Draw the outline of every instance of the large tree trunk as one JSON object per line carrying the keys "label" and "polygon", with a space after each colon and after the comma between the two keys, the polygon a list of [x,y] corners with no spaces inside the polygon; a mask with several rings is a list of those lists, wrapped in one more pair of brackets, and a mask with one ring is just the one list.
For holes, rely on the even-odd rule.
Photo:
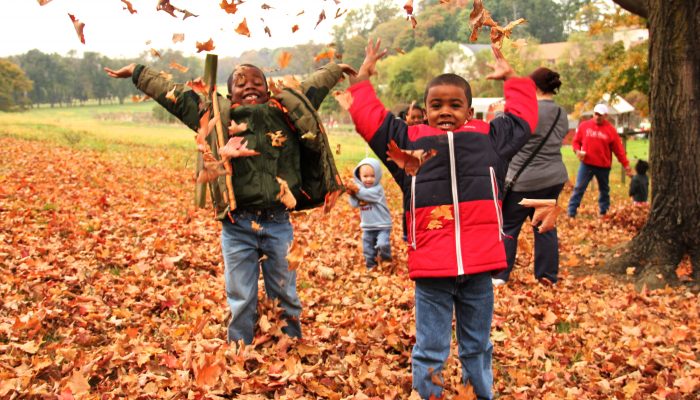
{"label": "large tree trunk", "polygon": [[[695,48],[700,42],[700,1],[672,0],[640,0],[648,14],[650,37],[649,66],[650,74],[650,103],[652,126],[650,145],[650,165],[652,184],[652,197],[650,214],[646,224],[640,232],[625,248],[621,257],[609,260],[608,266],[612,271],[622,273],[628,266],[636,266],[637,284],[655,288],[669,284],[674,285],[679,283],[675,271],[678,264],[687,253],[692,260],[694,285],[698,285],[700,274],[700,52]],[[635,1],[625,0],[628,4]]]}

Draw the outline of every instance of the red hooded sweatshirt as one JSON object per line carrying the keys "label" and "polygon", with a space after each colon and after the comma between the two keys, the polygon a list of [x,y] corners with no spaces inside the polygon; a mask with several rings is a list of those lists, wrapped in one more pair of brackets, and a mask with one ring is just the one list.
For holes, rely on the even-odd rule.
{"label": "red hooded sweatshirt", "polygon": [[585,151],[585,156],[583,162],[588,165],[603,168],[610,168],[612,161],[612,153],[614,153],[621,164],[626,168],[630,165],[626,157],[625,151],[622,145],[621,140],[616,130],[612,124],[605,119],[601,125],[597,125],[595,117],[580,124],[572,143],[573,150],[577,151],[581,150]]}

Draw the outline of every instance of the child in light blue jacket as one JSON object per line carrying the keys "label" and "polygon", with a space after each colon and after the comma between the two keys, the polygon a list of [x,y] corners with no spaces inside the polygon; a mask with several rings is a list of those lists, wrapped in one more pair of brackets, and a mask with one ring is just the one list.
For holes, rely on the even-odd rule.
{"label": "child in light blue jacket", "polygon": [[383,260],[391,260],[391,254],[390,237],[392,222],[383,187],[380,183],[382,172],[379,161],[373,158],[365,158],[356,167],[353,172],[353,177],[357,187],[348,189],[350,203],[353,208],[360,208],[361,226],[363,233],[363,252],[366,262],[366,266],[369,270],[377,265],[377,255]]}

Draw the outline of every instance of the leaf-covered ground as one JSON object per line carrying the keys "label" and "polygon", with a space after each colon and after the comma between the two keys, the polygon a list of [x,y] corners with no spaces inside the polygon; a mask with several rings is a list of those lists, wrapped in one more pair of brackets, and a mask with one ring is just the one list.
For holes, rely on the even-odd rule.
{"label": "leaf-covered ground", "polygon": [[[168,151],[136,148],[128,155],[92,152],[0,137],[0,398],[103,398],[376,399],[402,399],[411,397],[410,352],[413,341],[413,286],[407,275],[398,208],[400,194],[394,185],[386,185],[396,221],[393,238],[395,260],[368,274],[363,266],[358,216],[343,197],[329,216],[314,213],[294,216],[295,236],[305,255],[298,268],[304,339],[296,342],[281,334],[277,307],[264,300],[255,345],[241,347],[224,341],[227,316],[219,246],[219,228],[209,212],[192,208],[193,172]],[[543,286],[532,279],[531,242],[522,241],[520,264],[508,286],[496,288],[496,309],[493,326],[495,391],[501,399],[692,399],[700,397],[700,325],[698,296],[682,288],[638,292],[625,280],[595,273],[609,249],[629,239],[643,220],[642,210],[629,206],[616,206],[606,221],[594,217],[593,196],[589,193],[577,222],[560,219],[562,279],[555,287]],[[454,349],[446,367],[447,398],[468,398],[458,394],[459,368]]]}

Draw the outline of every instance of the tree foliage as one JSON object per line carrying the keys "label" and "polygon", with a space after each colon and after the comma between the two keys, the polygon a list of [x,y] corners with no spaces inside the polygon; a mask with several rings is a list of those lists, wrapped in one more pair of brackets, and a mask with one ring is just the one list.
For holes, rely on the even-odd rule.
{"label": "tree foliage", "polygon": [[33,83],[27,77],[23,70],[17,65],[6,59],[0,59],[0,82],[4,82],[0,87],[0,111],[11,111],[26,108],[29,103],[28,92],[32,90]]}

